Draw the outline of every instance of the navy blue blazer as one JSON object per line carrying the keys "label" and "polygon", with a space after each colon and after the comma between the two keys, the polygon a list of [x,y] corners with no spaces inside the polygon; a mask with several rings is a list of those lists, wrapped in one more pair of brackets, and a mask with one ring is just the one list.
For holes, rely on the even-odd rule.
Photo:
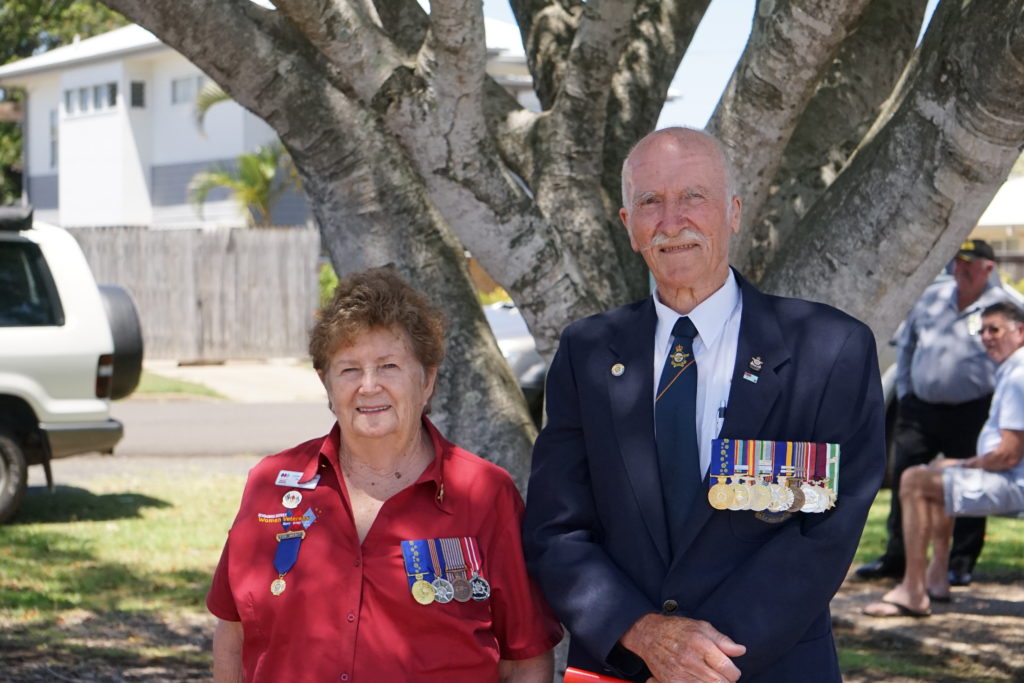
{"label": "navy blue blazer", "polygon": [[[681,544],[670,554],[654,435],[653,396],[653,341],[657,316],[651,298],[573,323],[564,331],[547,379],[547,423],[535,444],[524,523],[524,547],[529,568],[572,637],[569,665],[642,681],[648,675],[641,660],[617,643],[625,631],[646,613],[669,613],[704,620],[748,649],[736,662],[744,681],[841,681],[827,606],[846,575],[885,468],[884,411],[874,339],[866,325],[827,305],[762,294],[737,273],[743,305],[735,367],[721,437],[837,443],[841,444],[838,505],[823,514],[794,513],[781,521],[765,522],[750,511],[714,511],[704,495],[697,498],[688,514]],[[756,384],[741,378],[755,355],[765,362]],[[619,377],[609,371],[618,362],[626,368]]]}

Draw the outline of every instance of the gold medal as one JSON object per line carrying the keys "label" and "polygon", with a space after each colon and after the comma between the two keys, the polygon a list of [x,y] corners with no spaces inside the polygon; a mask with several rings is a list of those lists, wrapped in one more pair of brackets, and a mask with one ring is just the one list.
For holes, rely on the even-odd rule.
{"label": "gold medal", "polygon": [[270,587],[270,591],[273,596],[279,596],[285,591],[286,587],[286,583],[282,576],[276,579],[271,583]]}
{"label": "gold medal", "polygon": [[419,604],[426,605],[434,602],[436,595],[433,586],[422,578],[423,574],[419,574],[417,579],[413,584],[411,590],[412,595]]}
{"label": "gold medal", "polygon": [[709,504],[715,509],[720,510],[728,509],[734,499],[734,494],[730,485],[720,481],[711,487],[708,493]]}
{"label": "gold medal", "polygon": [[733,492],[733,500],[728,509],[736,511],[749,509],[749,486],[744,483],[735,483],[730,486]]}

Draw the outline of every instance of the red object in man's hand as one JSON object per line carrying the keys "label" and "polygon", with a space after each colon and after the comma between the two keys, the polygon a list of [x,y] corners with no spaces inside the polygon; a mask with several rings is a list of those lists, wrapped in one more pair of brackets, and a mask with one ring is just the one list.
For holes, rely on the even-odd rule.
{"label": "red object in man's hand", "polygon": [[565,672],[563,680],[564,683],[598,683],[602,682],[609,683],[629,683],[623,679],[602,675],[572,667],[568,667]]}

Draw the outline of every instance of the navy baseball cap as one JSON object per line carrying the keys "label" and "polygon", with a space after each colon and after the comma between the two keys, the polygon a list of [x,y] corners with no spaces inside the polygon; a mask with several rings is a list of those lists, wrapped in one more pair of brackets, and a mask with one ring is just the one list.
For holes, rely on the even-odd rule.
{"label": "navy baseball cap", "polygon": [[991,246],[986,241],[979,239],[972,239],[964,242],[960,247],[956,255],[958,259],[969,262],[979,258],[995,261],[995,255]]}

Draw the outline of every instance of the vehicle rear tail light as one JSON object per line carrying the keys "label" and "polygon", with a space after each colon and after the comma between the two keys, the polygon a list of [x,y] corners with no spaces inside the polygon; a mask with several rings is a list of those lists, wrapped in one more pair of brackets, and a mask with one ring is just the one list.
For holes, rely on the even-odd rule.
{"label": "vehicle rear tail light", "polygon": [[104,354],[99,357],[96,376],[95,394],[97,398],[107,398],[111,397],[113,373],[113,354]]}

